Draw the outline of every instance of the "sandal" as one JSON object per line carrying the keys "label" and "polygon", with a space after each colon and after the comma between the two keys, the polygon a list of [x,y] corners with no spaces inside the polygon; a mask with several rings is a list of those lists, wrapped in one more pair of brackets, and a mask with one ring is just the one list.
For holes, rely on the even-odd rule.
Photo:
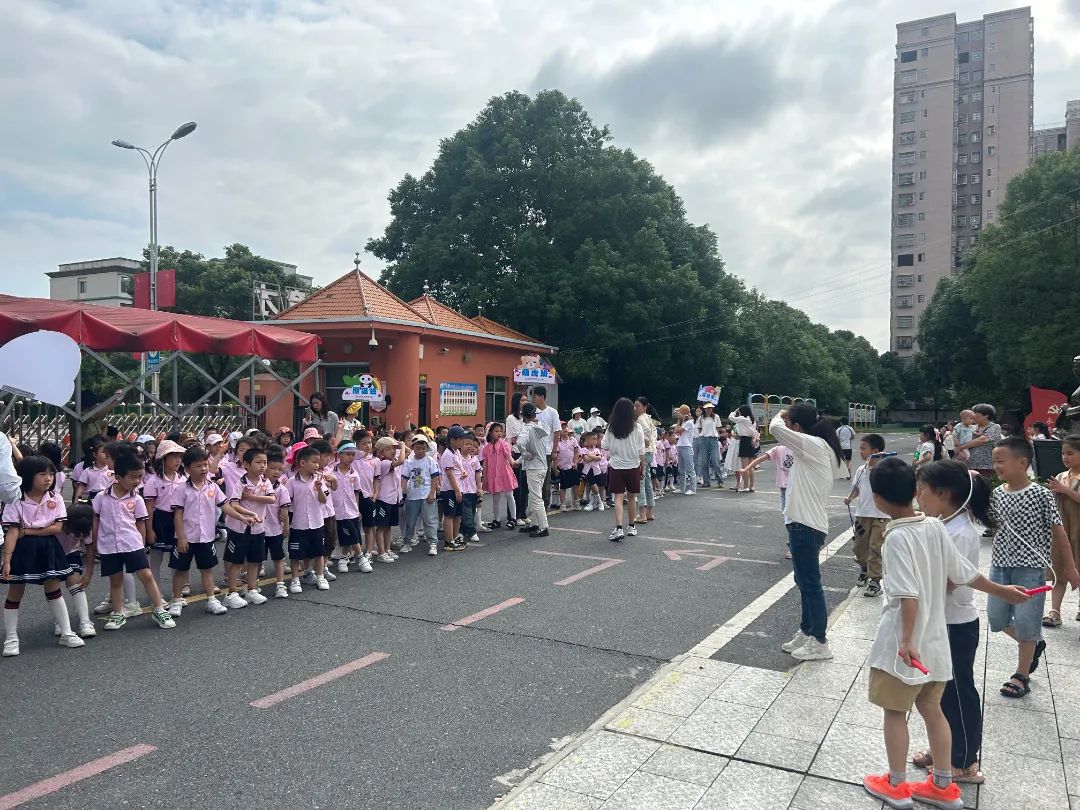
{"label": "sandal", "polygon": [[1062,623],[1060,612],[1052,609],[1042,618],[1042,627],[1053,628],[1060,627]]}
{"label": "sandal", "polygon": [[1046,644],[1045,640],[1039,640],[1036,645],[1031,665],[1029,669],[1029,675],[1033,673],[1037,670],[1039,663],[1041,657],[1046,648]]}
{"label": "sandal", "polygon": [[919,751],[911,757],[911,762],[917,767],[925,769],[930,769],[933,765],[933,761],[931,753],[928,751]]}
{"label": "sandal", "polygon": [[[1030,692],[1029,677],[1019,673],[1015,673],[1011,676],[1010,680],[1003,684],[999,691],[1002,696],[1009,698],[1021,698]],[[1018,686],[1013,681],[1018,681],[1022,686]]]}
{"label": "sandal", "polygon": [[966,768],[953,768],[953,781],[957,783],[976,784],[983,784],[985,781],[985,777],[979,769],[978,764],[976,763]]}

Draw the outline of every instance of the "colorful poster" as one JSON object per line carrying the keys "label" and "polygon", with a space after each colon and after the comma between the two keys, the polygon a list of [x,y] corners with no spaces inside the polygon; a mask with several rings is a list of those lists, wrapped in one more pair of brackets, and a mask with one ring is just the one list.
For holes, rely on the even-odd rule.
{"label": "colorful poster", "polygon": [[463,383],[441,383],[439,387],[439,416],[475,416],[478,412],[478,385]]}
{"label": "colorful poster", "polygon": [[377,379],[368,374],[344,375],[343,381],[347,387],[342,390],[342,401],[354,401],[374,403],[385,402],[385,397],[383,387]]}
{"label": "colorful poster", "polygon": [[557,375],[555,367],[548,361],[538,355],[526,355],[521,357],[521,364],[514,369],[513,379],[515,383],[521,383],[531,385],[541,384],[546,385],[554,385],[557,381]]}
{"label": "colorful poster", "polygon": [[719,395],[722,389],[722,386],[701,385],[698,390],[697,401],[703,403],[710,403],[714,405],[718,405]]}

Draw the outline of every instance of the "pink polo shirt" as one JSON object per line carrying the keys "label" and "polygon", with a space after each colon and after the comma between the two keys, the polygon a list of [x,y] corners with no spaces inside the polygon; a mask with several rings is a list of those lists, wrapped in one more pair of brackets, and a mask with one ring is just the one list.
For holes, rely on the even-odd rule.
{"label": "pink polo shirt", "polygon": [[179,473],[172,479],[154,474],[146,477],[143,484],[143,499],[155,499],[153,509],[171,512],[176,489],[186,483],[187,479],[186,475]]}
{"label": "pink polo shirt", "polygon": [[225,490],[225,495],[228,502],[238,501],[241,507],[255,513],[260,521],[250,526],[246,523],[229,515],[225,516],[224,523],[227,528],[242,534],[250,528],[251,534],[263,534],[265,530],[264,521],[269,504],[247,500],[248,495],[264,496],[273,494],[273,487],[268,479],[264,476],[254,483],[250,482],[246,474]]}
{"label": "pink polo shirt", "polygon": [[76,536],[71,534],[65,529],[60,532],[57,537],[66,555],[78,552],[79,553],[83,552],[85,546],[90,544],[91,540],[91,536]]}
{"label": "pink polo shirt", "polygon": [[460,489],[463,472],[460,461],[460,456],[455,452],[449,448],[443,451],[439,459],[440,472],[439,491],[443,492],[452,490],[450,479],[451,474],[458,483]]}
{"label": "pink polo shirt", "polygon": [[182,510],[182,521],[184,537],[189,544],[214,542],[217,532],[217,510],[226,503],[226,499],[218,484],[208,477],[198,488],[189,481],[174,493],[173,502],[173,510]]}
{"label": "pink polo shirt", "polygon": [[243,466],[230,461],[223,460],[218,470],[221,474],[224,491],[228,492],[230,485],[235,484],[245,474],[245,470]]}
{"label": "pink polo shirt", "polygon": [[263,520],[263,526],[266,536],[275,537],[283,534],[283,526],[280,517],[280,509],[288,508],[291,503],[288,490],[282,482],[275,486],[273,491],[277,498],[276,504],[268,504]]}
{"label": "pink polo shirt", "polygon": [[569,438],[563,439],[560,438],[556,451],[556,463],[559,470],[569,470],[573,468],[574,451],[578,448],[575,441]]}
{"label": "pink polo shirt", "polygon": [[378,461],[378,473],[380,477],[379,501],[388,504],[398,504],[402,497],[402,481],[398,469],[394,467],[395,459]]}
{"label": "pink polo shirt", "polygon": [[333,479],[333,472],[324,470],[320,472],[320,479],[323,491],[326,496],[326,501],[321,505],[322,515],[324,520],[329,517],[336,517],[336,510],[333,496],[334,492],[327,483],[328,478]]}
{"label": "pink polo shirt", "polygon": [[61,495],[54,491],[45,493],[39,501],[34,501],[28,493],[24,493],[20,499],[3,507],[2,522],[5,526],[10,525],[17,525],[23,528],[30,528],[39,529],[48,527],[57,521],[64,521],[66,517],[66,507]]}
{"label": "pink polo shirt", "polygon": [[460,488],[463,494],[477,494],[477,487],[476,474],[480,469],[480,460],[478,456],[459,456],[459,463],[461,470],[461,477],[459,481]]}
{"label": "pink polo shirt", "polygon": [[352,468],[357,474],[359,482],[359,490],[367,499],[372,499],[374,495],[374,482],[375,466],[377,461],[371,454],[356,457],[353,463]]}
{"label": "pink polo shirt", "polygon": [[108,467],[100,468],[96,466],[88,468],[84,468],[81,473],[80,483],[84,484],[88,492],[97,492],[102,491],[110,487],[114,481],[114,474],[112,469]]}
{"label": "pink polo shirt", "polygon": [[332,471],[337,482],[337,489],[331,492],[336,518],[352,519],[360,516],[356,493],[360,490],[360,478],[354,467],[350,467],[347,472],[342,473],[336,465]]}
{"label": "pink polo shirt", "polygon": [[583,474],[593,473],[595,475],[601,474],[601,450],[598,446],[591,448],[582,448],[580,458],[583,464]]}
{"label": "pink polo shirt", "polygon": [[610,461],[610,454],[608,450],[601,448],[600,452],[601,456],[599,464],[601,474],[606,473],[609,467]]}
{"label": "pink polo shirt", "polygon": [[298,475],[289,479],[285,486],[292,506],[291,513],[291,529],[305,530],[322,528],[325,523],[322,507],[318,499],[315,487],[321,485],[319,477],[305,480]]}
{"label": "pink polo shirt", "polygon": [[138,528],[137,521],[146,519],[148,515],[143,498],[133,491],[121,497],[116,495],[112,485],[96,495],[92,503],[93,512],[98,516],[97,555],[132,552],[143,549],[145,545],[143,537]]}

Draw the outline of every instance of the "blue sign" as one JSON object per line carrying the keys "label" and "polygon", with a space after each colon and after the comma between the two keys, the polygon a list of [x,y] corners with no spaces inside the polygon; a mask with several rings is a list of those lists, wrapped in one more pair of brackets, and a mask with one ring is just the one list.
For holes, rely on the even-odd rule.
{"label": "blue sign", "polygon": [[147,369],[150,371],[157,371],[161,364],[161,358],[160,351],[148,351],[146,354],[146,359]]}

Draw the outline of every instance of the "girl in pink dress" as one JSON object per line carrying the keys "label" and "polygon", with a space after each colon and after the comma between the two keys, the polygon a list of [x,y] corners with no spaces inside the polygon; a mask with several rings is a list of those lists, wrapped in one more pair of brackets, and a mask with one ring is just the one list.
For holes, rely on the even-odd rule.
{"label": "girl in pink dress", "polygon": [[516,506],[513,492],[517,486],[517,479],[511,454],[511,447],[504,437],[505,429],[501,423],[492,422],[487,425],[486,440],[481,450],[480,455],[483,466],[483,490],[493,496],[493,520],[490,525],[494,528],[499,528],[503,516],[507,515],[506,527],[511,530],[517,526]]}

